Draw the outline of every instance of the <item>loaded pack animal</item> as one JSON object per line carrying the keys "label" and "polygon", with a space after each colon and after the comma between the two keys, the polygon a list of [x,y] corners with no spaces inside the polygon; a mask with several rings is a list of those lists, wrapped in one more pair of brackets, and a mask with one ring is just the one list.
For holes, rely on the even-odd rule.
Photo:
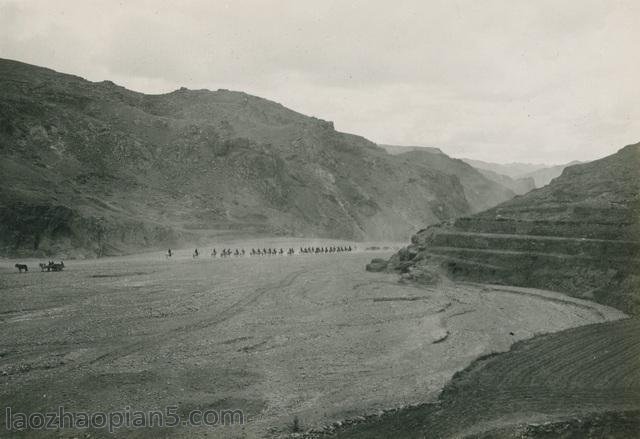
{"label": "loaded pack animal", "polygon": [[59,263],[55,263],[54,261],[50,261],[46,264],[43,263],[39,263],[39,266],[43,272],[45,271],[49,272],[54,271],[63,271],[63,270],[65,266],[63,260]]}

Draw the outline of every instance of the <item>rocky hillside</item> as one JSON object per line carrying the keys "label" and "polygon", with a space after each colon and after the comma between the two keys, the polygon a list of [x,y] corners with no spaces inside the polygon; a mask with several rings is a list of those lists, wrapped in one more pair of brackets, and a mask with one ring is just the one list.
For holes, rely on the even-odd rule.
{"label": "rocky hillside", "polygon": [[[414,153],[404,157],[419,158],[430,165],[435,165],[440,169],[458,176],[472,198],[481,198],[480,205],[475,205],[476,211],[483,210],[494,205],[511,198],[515,195],[521,195],[535,188],[535,179],[531,177],[514,178],[489,170],[492,166],[499,169],[501,165],[464,159],[455,159],[450,157],[438,148],[432,147],[404,146],[380,144],[388,153],[396,155]],[[535,165],[525,165],[523,170],[538,169]],[[483,201],[489,202],[487,206],[483,205]],[[473,162],[479,165],[474,167]],[[419,152],[425,154],[415,154]]]}
{"label": "rocky hillside", "polygon": [[[391,258],[390,267],[403,272],[405,277],[432,283],[443,273],[456,279],[542,288],[565,292],[571,295],[594,300],[636,314],[640,311],[640,144],[627,146],[611,156],[589,163],[570,166],[547,186],[515,198],[486,211],[427,228],[412,237],[412,244]],[[385,269],[384,261],[376,261],[369,269]]]}
{"label": "rocky hillside", "polygon": [[434,148],[421,149],[406,151],[396,156],[404,160],[407,166],[419,166],[456,176],[463,186],[465,196],[470,205],[472,214],[494,206],[515,196],[514,192],[503,185],[486,177],[474,168],[461,160],[452,158]]}
{"label": "rocky hillside", "polygon": [[410,164],[405,158],[391,155],[367,139],[335,131],[332,123],[297,113],[279,104],[240,92],[181,89],[164,95],[147,95],[127,90],[108,81],[94,83],[81,78],[9,60],[0,61],[0,255],[41,256],[55,254],[83,257],[117,254],[170,245],[209,241],[223,234],[312,236],[337,238],[393,240],[407,238],[422,226],[471,213],[477,203],[492,204],[495,196],[487,192],[488,199],[467,199],[468,190],[459,177],[425,164]]}

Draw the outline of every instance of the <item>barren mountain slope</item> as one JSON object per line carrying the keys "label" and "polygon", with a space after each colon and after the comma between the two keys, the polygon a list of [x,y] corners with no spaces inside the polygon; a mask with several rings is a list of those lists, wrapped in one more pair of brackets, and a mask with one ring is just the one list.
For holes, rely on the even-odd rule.
{"label": "barren mountain slope", "polygon": [[80,78],[9,60],[0,61],[0,255],[45,255],[57,253],[80,256],[115,254],[146,248],[192,242],[226,234],[296,235],[360,239],[405,239],[420,227],[472,212],[459,178],[428,166],[411,164],[363,138],[335,131],[332,123],[299,114],[276,103],[240,92],[181,89],[164,95],[147,95],[127,90],[108,81],[93,83]]}
{"label": "barren mountain slope", "polygon": [[[483,210],[494,205],[511,198],[516,194],[521,195],[535,188],[535,182],[533,177],[515,178],[486,169],[494,164],[463,159],[456,159],[448,156],[437,147],[403,146],[380,144],[388,153],[395,155],[414,153],[404,157],[411,158],[417,158],[429,166],[435,166],[439,169],[458,176],[465,187],[465,192],[480,203],[476,206],[476,211]],[[489,200],[484,199],[488,193]],[[535,165],[522,165],[532,167]],[[479,167],[472,164],[478,163]],[[495,167],[502,166],[496,164]]]}
{"label": "barren mountain slope", "polygon": [[455,175],[460,181],[464,189],[465,196],[469,202],[473,213],[482,211],[514,197],[515,193],[504,185],[487,178],[474,168],[461,160],[452,158],[440,152],[435,152],[428,149],[418,149],[398,154],[398,157],[405,159],[406,163],[414,165],[423,166],[429,169],[435,169],[446,174]]}

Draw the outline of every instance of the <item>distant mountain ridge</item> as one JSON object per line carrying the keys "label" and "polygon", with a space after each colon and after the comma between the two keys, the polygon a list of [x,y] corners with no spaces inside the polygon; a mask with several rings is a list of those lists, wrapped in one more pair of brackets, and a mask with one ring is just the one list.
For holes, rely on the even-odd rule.
{"label": "distant mountain ridge", "polygon": [[502,187],[500,196],[486,192],[467,200],[468,189],[460,178],[424,161],[417,165],[403,157],[391,155],[375,144],[359,136],[337,132],[331,122],[303,115],[274,102],[240,92],[180,89],[163,95],[148,95],[128,90],[109,81],[95,82],[7,59],[0,62],[0,255],[40,256],[57,254],[80,257],[120,254],[187,243],[210,242],[222,236],[282,235],[356,239],[403,240],[421,227],[476,211],[472,204],[488,206],[513,195]]}
{"label": "distant mountain ridge", "polygon": [[417,146],[391,145],[387,144],[377,144],[384,149],[390,154],[396,155],[414,151],[423,151],[435,154],[444,154],[444,152],[438,148],[435,147]]}
{"label": "distant mountain ridge", "polygon": [[[515,195],[521,195],[535,188],[535,181],[533,177],[513,178],[507,175],[490,170],[490,168],[500,169],[502,165],[466,159],[454,159],[445,154],[441,149],[434,147],[412,146],[402,146],[398,145],[378,144],[391,154],[396,155],[404,154],[412,152],[422,152],[432,154],[432,157],[442,165],[444,161],[438,155],[444,156],[451,161],[455,160],[464,162],[475,170],[470,172],[468,168],[464,169],[465,174],[478,172],[487,179],[510,191]],[[538,170],[542,170],[543,165],[513,164],[528,172],[533,169]],[[459,165],[449,167],[455,167],[459,173],[464,168]],[[486,185],[486,181],[480,184]],[[499,192],[505,189],[498,189]]]}
{"label": "distant mountain ridge", "polygon": [[488,170],[484,169],[476,168],[482,175],[491,180],[506,187],[518,195],[522,195],[536,188],[535,180],[531,177],[521,178],[517,178],[517,179]]}
{"label": "distant mountain ridge", "polygon": [[[517,162],[504,164],[488,162],[477,160],[463,158],[462,160],[480,170],[487,171],[486,175],[498,174],[502,176],[506,176],[516,181],[521,180],[517,187],[526,187],[529,183],[523,183],[522,180],[532,179],[537,188],[544,186],[553,179],[561,175],[564,168],[584,162],[574,161],[565,164],[557,165],[518,163]],[[499,176],[496,181],[501,181]]]}
{"label": "distant mountain ridge", "polygon": [[388,151],[395,151],[396,156],[405,160],[408,166],[420,165],[447,174],[456,176],[462,184],[466,199],[469,201],[472,213],[479,212],[514,197],[517,194],[506,185],[485,176],[478,170],[461,160],[450,157],[437,148],[425,147],[413,147],[382,145]]}
{"label": "distant mountain ridge", "polygon": [[546,168],[538,169],[525,174],[520,178],[529,178],[533,179],[535,183],[535,187],[542,187],[548,184],[552,180],[560,176],[565,168],[578,164],[585,163],[578,161],[573,161],[566,164],[559,165]]}
{"label": "distant mountain ridge", "polygon": [[537,163],[538,164],[530,163],[513,162],[511,163],[497,163],[465,158],[460,159],[479,169],[489,170],[493,172],[508,176],[512,178],[518,178],[532,172],[552,166],[552,165]]}

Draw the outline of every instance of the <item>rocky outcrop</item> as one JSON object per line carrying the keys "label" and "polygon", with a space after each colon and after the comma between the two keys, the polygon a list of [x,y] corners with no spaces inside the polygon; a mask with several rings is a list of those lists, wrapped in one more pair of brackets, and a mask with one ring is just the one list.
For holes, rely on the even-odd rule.
{"label": "rocky outcrop", "polygon": [[374,258],[370,263],[366,265],[365,269],[368,271],[373,272],[381,272],[386,270],[388,265],[386,260],[379,258]]}
{"label": "rocky outcrop", "polygon": [[431,278],[435,271],[454,279],[543,288],[558,291],[604,303],[634,314],[640,313],[640,144],[628,146],[608,157],[594,162],[567,167],[563,174],[548,185],[483,212],[426,228],[412,237],[412,244],[392,257],[387,266],[413,279]]}

